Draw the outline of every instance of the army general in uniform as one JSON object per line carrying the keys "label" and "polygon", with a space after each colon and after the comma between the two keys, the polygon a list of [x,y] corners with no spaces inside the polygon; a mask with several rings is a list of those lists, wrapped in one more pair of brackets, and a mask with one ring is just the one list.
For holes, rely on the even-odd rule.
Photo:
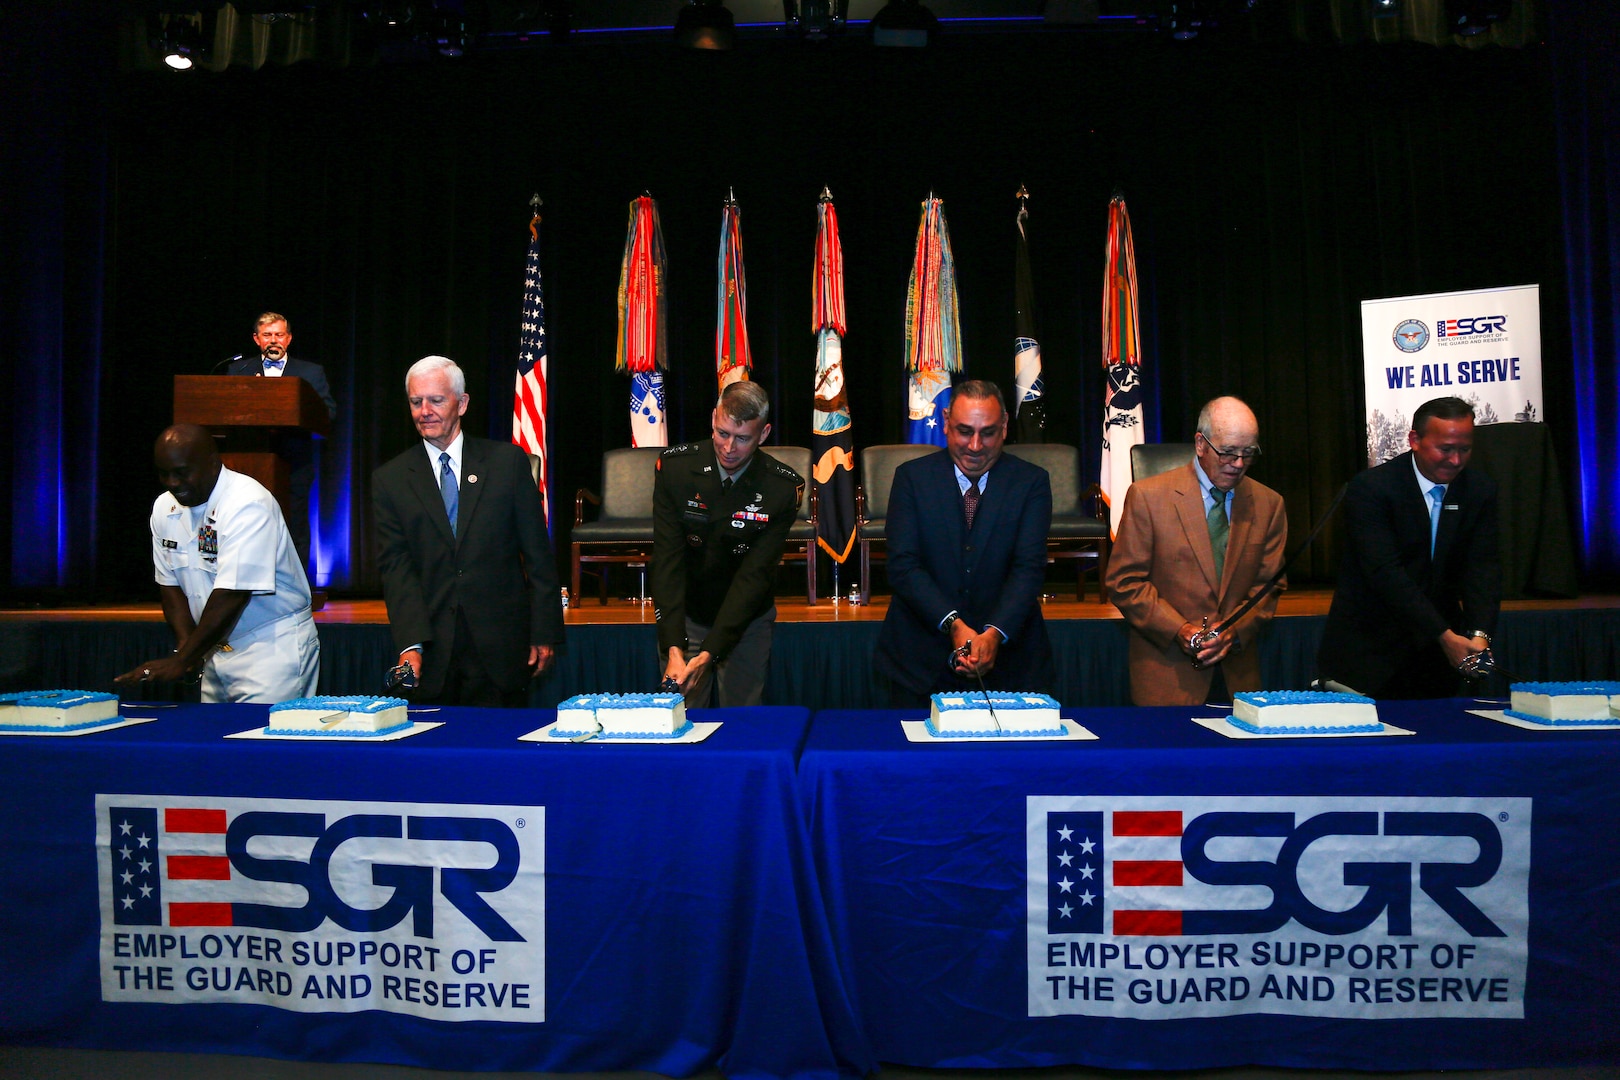
{"label": "army general in uniform", "polygon": [[717,686],[720,707],[759,705],[768,666],[775,609],[773,588],[776,569],[802,497],[804,480],[794,471],[758,449],[770,433],[768,395],[757,383],[741,380],[726,386],[712,414],[712,441],[674,446],[659,455],[654,496],[654,546],[652,585],[663,675],[677,682],[689,708],[709,706],[712,687]]}

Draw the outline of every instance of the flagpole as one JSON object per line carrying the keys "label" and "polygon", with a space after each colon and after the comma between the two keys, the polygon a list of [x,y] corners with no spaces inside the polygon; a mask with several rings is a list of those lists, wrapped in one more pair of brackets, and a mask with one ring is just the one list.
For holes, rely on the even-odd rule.
{"label": "flagpole", "polygon": [[539,239],[542,199],[536,192],[529,201],[532,212],[528,228],[530,234],[526,260],[518,353],[516,361],[512,427],[512,442],[538,460],[535,477],[549,533],[554,524],[550,494],[552,487],[552,464],[549,453],[549,416],[548,345],[545,326]]}

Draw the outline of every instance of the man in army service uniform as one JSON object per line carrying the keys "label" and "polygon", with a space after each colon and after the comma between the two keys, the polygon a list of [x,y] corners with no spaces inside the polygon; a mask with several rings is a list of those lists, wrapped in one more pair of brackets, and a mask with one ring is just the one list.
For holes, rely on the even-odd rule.
{"label": "man in army service uniform", "polygon": [[689,707],[706,707],[716,683],[719,707],[758,706],[762,697],[776,612],[773,591],[775,572],[801,500],[805,481],[791,469],[757,449],[770,433],[768,395],[756,382],[738,381],[726,386],[712,414],[712,443],[688,443],[665,450],[658,459],[654,498],[654,547],[652,582],[663,675],[677,683]]}

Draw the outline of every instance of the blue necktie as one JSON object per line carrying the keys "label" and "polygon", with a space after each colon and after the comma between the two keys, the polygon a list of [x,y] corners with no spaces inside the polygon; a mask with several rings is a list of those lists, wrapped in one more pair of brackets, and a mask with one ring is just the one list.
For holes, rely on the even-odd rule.
{"label": "blue necktie", "polygon": [[459,499],[458,485],[448,452],[441,452],[439,459],[441,463],[440,482],[441,496],[444,504],[452,534],[456,533],[457,512]]}
{"label": "blue necktie", "polygon": [[1438,485],[1431,487],[1429,492],[1431,503],[1430,511],[1431,525],[1431,559],[1433,558],[1442,503],[1447,489],[1443,486]]}

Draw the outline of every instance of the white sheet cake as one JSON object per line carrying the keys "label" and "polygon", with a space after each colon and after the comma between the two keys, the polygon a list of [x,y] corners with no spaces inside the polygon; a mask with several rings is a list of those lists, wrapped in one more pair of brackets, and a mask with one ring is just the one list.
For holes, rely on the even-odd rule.
{"label": "white sheet cake", "polygon": [[1613,723],[1620,714],[1620,683],[1606,682],[1529,682],[1511,684],[1511,699],[1508,715],[1528,721],[1549,726],[1587,726]]}
{"label": "white sheet cake", "polygon": [[1048,695],[1031,692],[989,692],[989,706],[984,693],[952,693],[932,695],[930,716],[926,725],[927,732],[936,737],[1052,736],[1065,734],[1059,716],[1059,704]]}
{"label": "white sheet cake", "polygon": [[411,727],[406,701],[400,698],[355,696],[326,696],[291,700],[272,706],[264,733],[272,735],[374,737],[393,733]]}
{"label": "white sheet cake", "polygon": [[665,693],[604,694],[576,695],[558,706],[558,720],[550,732],[554,737],[571,738],[586,734],[596,734],[603,737],[643,739],[677,739],[691,730],[691,721],[687,719],[682,694]]}
{"label": "white sheet cake", "polygon": [[0,694],[0,730],[17,731],[60,731],[77,730],[105,724],[118,719],[118,697],[111,693],[71,690],[43,690]]}
{"label": "white sheet cake", "polygon": [[1355,694],[1308,691],[1260,691],[1235,693],[1230,723],[1245,731],[1264,734],[1342,734],[1381,732],[1382,728],[1374,699]]}

